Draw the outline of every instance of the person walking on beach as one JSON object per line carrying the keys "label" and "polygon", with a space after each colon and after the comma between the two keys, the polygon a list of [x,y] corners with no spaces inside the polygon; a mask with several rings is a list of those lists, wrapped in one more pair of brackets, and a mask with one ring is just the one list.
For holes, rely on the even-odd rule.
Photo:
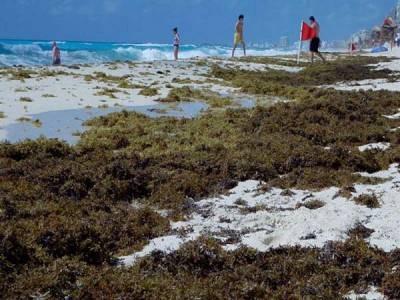
{"label": "person walking on beach", "polygon": [[234,38],[234,44],[232,52],[232,58],[234,57],[236,48],[240,44],[242,44],[244,53],[244,56],[246,56],[246,46],[244,40],[244,36],[243,32],[244,28],[244,16],[242,15],[240,15],[236,24]]}
{"label": "person walking on beach", "polygon": [[314,56],[316,55],[321,58],[323,62],[327,61],[325,59],[319,51],[320,46],[321,42],[320,37],[320,26],[318,22],[316,20],[314,16],[311,16],[309,19],[311,23],[310,25],[311,27],[314,31],[314,36],[311,40],[310,43],[311,63],[315,62],[314,61]]}
{"label": "person walking on beach", "polygon": [[173,43],[174,51],[174,59],[177,60],[178,60],[179,53],[180,41],[180,36],[178,32],[178,28],[176,26],[173,30],[174,39]]}
{"label": "person walking on beach", "polygon": [[57,45],[58,44],[54,41],[52,45],[52,64],[55,65],[60,65],[61,63],[61,52]]}

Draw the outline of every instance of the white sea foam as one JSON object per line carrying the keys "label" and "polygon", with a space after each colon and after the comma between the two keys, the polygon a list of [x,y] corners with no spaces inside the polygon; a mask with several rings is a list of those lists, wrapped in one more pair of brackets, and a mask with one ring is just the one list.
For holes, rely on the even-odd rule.
{"label": "white sea foam", "polygon": [[[168,60],[173,59],[172,49],[174,48],[169,44],[145,43],[141,44],[137,43],[102,43],[80,42],[73,42],[59,41],[58,43],[62,53],[62,61],[64,64],[85,63],[97,63],[118,60],[128,60],[145,61]],[[28,66],[41,65],[48,65],[51,61],[51,47],[52,41],[0,41],[0,64],[8,66],[17,65],[24,65]],[[180,58],[185,59],[196,57],[230,57],[232,48],[223,46],[203,45],[198,46],[191,44],[180,46]],[[258,56],[262,55],[267,56],[272,56],[284,54],[294,54],[296,51],[288,51],[272,49],[250,49],[246,50],[249,55]],[[239,48],[237,55],[239,56],[243,55]]]}

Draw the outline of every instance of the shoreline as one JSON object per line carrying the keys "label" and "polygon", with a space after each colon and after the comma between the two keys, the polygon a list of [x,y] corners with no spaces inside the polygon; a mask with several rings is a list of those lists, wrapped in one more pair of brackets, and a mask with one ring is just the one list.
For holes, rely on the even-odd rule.
{"label": "shoreline", "polygon": [[[52,112],[75,109],[136,107],[156,105],[161,103],[157,100],[167,98],[169,93],[172,89],[190,85],[193,89],[204,89],[223,95],[237,97],[238,90],[225,85],[223,81],[210,80],[208,74],[212,64],[218,64],[224,67],[228,67],[249,70],[264,70],[268,67],[297,73],[301,68],[276,65],[268,65],[253,63],[245,63],[238,60],[234,61],[220,58],[199,58],[179,61],[129,62],[131,61],[54,67],[0,68],[0,111],[3,115],[0,119],[0,140],[7,140],[6,128],[22,122],[29,123],[37,122],[33,126],[40,126],[40,120],[33,116],[48,112]],[[143,95],[141,91],[151,89],[152,95]],[[243,99],[247,95],[241,95]]]}

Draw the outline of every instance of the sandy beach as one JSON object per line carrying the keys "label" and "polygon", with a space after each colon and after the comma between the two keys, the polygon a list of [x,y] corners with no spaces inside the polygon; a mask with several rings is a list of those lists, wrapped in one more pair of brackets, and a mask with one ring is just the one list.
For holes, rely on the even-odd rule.
{"label": "sandy beach", "polygon": [[2,17],[0,29],[0,298],[44,300],[62,299],[205,300],[400,300],[400,0],[271,1],[103,0],[90,1],[70,0],[6,0],[2,2]]}
{"label": "sandy beach", "polygon": [[[212,58],[204,59],[187,59],[179,62],[164,61],[148,62],[117,62],[92,65],[80,65],[56,67],[6,68],[0,69],[0,111],[2,115],[0,122],[0,140],[13,139],[7,131],[7,126],[23,122],[36,122],[40,127],[40,119],[33,117],[36,115],[51,112],[70,110],[100,108],[104,109],[115,108],[150,106],[158,104],[157,100],[166,98],[172,88],[188,85],[195,89],[205,89],[222,95],[245,98],[247,95],[240,95],[239,90],[228,86],[223,83],[219,84],[218,79],[209,80],[208,74],[212,65],[216,64],[225,67],[242,70],[262,71],[268,69],[281,70],[291,72],[298,72],[301,68],[270,64],[247,63],[225,59]],[[141,92],[147,88],[153,89],[154,95],[146,95]],[[23,134],[18,138],[24,138]]]}
{"label": "sandy beach", "polygon": [[[400,88],[400,54],[397,49],[382,56],[361,55],[350,58],[345,54],[329,54],[330,63],[311,66],[304,61],[297,65],[294,57],[255,57],[235,59],[215,58],[198,58],[179,61],[122,62],[54,67],[0,68],[0,139],[14,141],[3,145],[4,182],[3,187],[12,199],[30,199],[42,194],[46,197],[64,199],[57,205],[65,205],[66,215],[54,211],[52,199],[43,203],[44,208],[38,208],[36,200],[25,204],[33,214],[49,211],[34,227],[48,219],[51,228],[35,239],[63,254],[67,238],[95,225],[84,239],[95,251],[86,261],[94,265],[112,258],[116,262],[109,267],[121,277],[131,272],[140,277],[143,264],[158,265],[182,259],[177,265],[197,261],[198,257],[185,259],[185,255],[216,256],[234,257],[271,254],[283,259],[304,253],[313,264],[331,264],[331,260],[341,256],[350,257],[354,250],[367,260],[372,256],[384,261],[400,248],[398,203],[400,178],[397,140],[400,126],[398,95]],[[362,289],[356,284],[345,285],[336,295],[350,298],[385,299],[379,281],[365,280]],[[357,267],[362,276],[371,271],[369,266],[356,260],[342,265],[347,273]],[[391,264],[382,263],[374,267],[381,281],[390,276]],[[35,138],[50,132],[49,137],[65,140],[69,143]],[[20,172],[16,190],[8,186]],[[34,195],[30,195],[31,184],[40,190]],[[38,233],[27,231],[27,239]],[[99,228],[108,228],[104,237]],[[110,203],[108,208],[97,208],[105,203]],[[293,267],[301,265],[296,257]],[[15,210],[7,208],[11,216]]]}

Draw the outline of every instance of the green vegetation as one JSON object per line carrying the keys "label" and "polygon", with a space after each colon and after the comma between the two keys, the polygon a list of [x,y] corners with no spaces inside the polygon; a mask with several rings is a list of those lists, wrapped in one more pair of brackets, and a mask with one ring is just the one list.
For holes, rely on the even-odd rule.
{"label": "green vegetation", "polygon": [[[231,253],[224,251],[216,241],[203,238],[197,241],[189,243],[179,250],[171,254],[155,253],[130,269],[103,267],[100,272],[93,264],[80,262],[75,259],[58,258],[47,267],[28,272],[27,276],[21,278],[8,287],[4,296],[17,296],[23,298],[31,296],[30,292],[39,286],[45,287],[39,291],[43,294],[47,291],[54,299],[69,296],[80,299],[124,298],[131,299],[183,299],[195,297],[202,299],[226,299],[227,295],[233,299],[340,299],[351,290],[364,289],[371,285],[383,286],[382,290],[389,299],[398,299],[399,273],[391,270],[398,260],[397,253],[387,254],[376,249],[369,248],[363,240],[350,240],[344,243],[331,243],[323,249],[281,248],[263,254],[249,249],[243,248]],[[8,238],[7,242],[10,246],[17,242]]]}
{"label": "green vegetation", "polygon": [[162,99],[158,99],[159,102],[167,103],[176,102],[182,102],[201,101],[206,103],[212,108],[219,108],[237,106],[239,105],[232,100],[232,99],[225,97],[220,96],[218,93],[208,90],[204,89],[195,89],[188,86],[181,87],[176,87],[171,89],[167,97]]}
{"label": "green vegetation", "polygon": [[56,70],[44,69],[39,72],[39,76],[42,77],[54,77],[66,75],[72,75],[72,73],[70,73],[60,70]]}
{"label": "green vegetation", "polygon": [[345,198],[350,199],[352,197],[352,193],[355,193],[356,191],[356,190],[353,185],[348,185],[350,186],[346,186],[340,189],[336,196]]}
{"label": "green vegetation", "polygon": [[26,81],[24,80],[34,77],[32,76],[37,74],[37,72],[30,69],[12,68],[8,68],[10,69],[4,69],[4,71],[5,73],[10,75],[11,76],[10,79],[13,80],[19,80],[22,82]]}
{"label": "green vegetation", "polygon": [[81,67],[77,64],[73,64],[75,65],[68,65],[67,67],[68,69],[79,70],[80,68]]}
{"label": "green vegetation", "polygon": [[165,99],[160,99],[157,101],[162,102],[188,102],[194,100],[198,100],[202,98],[203,96],[200,90],[196,89],[193,89],[188,86],[183,86],[185,87],[173,88],[171,89],[168,95]]}
{"label": "green vegetation", "polygon": [[195,80],[194,80],[190,78],[180,78],[176,77],[172,79],[172,83],[181,84],[200,84],[204,83],[203,81]]}
{"label": "green vegetation", "polygon": [[[139,72],[139,75],[142,76],[150,76],[155,75],[153,73],[149,72]],[[151,68],[150,65],[149,68]]]}
{"label": "green vegetation", "polygon": [[36,127],[40,127],[42,126],[42,122],[38,119],[32,119],[28,117],[21,117],[16,120],[19,122],[23,122],[21,123],[26,122],[31,123],[32,125]]}
{"label": "green vegetation", "polygon": [[115,93],[123,92],[121,90],[114,88],[103,88],[94,94],[96,95],[94,96],[106,96],[113,99],[117,99],[117,96],[116,98]]}
{"label": "green vegetation", "polygon": [[0,111],[0,118],[6,118],[6,116],[4,112],[2,111]]}
{"label": "green vegetation", "polygon": [[361,240],[369,238],[375,231],[375,230],[368,228],[363,225],[359,223],[355,227],[350,230],[349,229],[348,236],[352,239]]}
{"label": "green vegetation", "polygon": [[379,200],[377,199],[376,195],[368,195],[364,194],[354,198],[354,202],[355,202],[358,204],[367,206],[369,208],[379,208],[380,206]]}
{"label": "green vegetation", "polygon": [[232,99],[224,97],[213,97],[208,99],[207,99],[206,103],[208,103],[209,104],[211,108],[219,108],[235,106],[240,106],[232,100]]}
{"label": "green vegetation", "polygon": [[117,88],[130,89],[135,89],[142,88],[142,85],[132,84],[129,80],[131,76],[129,75],[125,75],[120,77],[118,76],[107,75],[106,73],[102,72],[94,72],[94,74],[92,75],[86,75],[84,76],[84,80],[88,82],[95,81],[99,82],[115,84]]}
{"label": "green vegetation", "polygon": [[201,67],[209,65],[208,64],[208,63],[206,59],[200,59],[202,60],[197,60],[194,64],[197,66]]}
{"label": "green vegetation", "polygon": [[27,92],[30,90],[27,88],[17,88],[13,91],[16,92]]}
{"label": "green vegetation", "polygon": [[33,120],[31,118],[27,117],[21,117],[16,120],[19,122],[30,122]]}
{"label": "green vegetation", "polygon": [[[122,112],[95,119],[88,122],[92,129],[84,134],[79,147],[87,151],[99,148],[112,150],[123,149],[127,153],[139,153],[144,158],[150,159],[158,173],[160,181],[149,184],[161,190],[153,193],[151,199],[158,203],[167,201],[169,206],[173,206],[175,196],[182,195],[200,197],[212,193],[219,182],[225,179],[240,180],[252,178],[265,180],[282,187],[319,188],[334,186],[348,186],[355,182],[367,180],[353,173],[362,171],[373,172],[386,167],[399,159],[399,146],[382,153],[360,153],[357,149],[357,145],[375,142],[391,142],[396,145],[397,133],[388,131],[388,128],[395,127],[398,122],[386,119],[382,115],[390,112],[398,107],[398,94],[389,92],[370,92],[350,93],[326,91],[325,97],[329,97],[329,101],[319,100],[311,100],[300,103],[282,103],[269,108],[258,107],[252,110],[231,110],[205,115],[193,120],[178,120],[163,118],[154,120],[135,113]],[[170,190],[174,196],[162,200],[165,194],[164,189]],[[186,174],[193,174],[188,177],[190,182],[177,182],[184,179]],[[206,162],[213,166],[210,170],[201,166]],[[179,186],[179,190],[173,192],[173,181]],[[174,161],[172,170],[167,162]],[[331,150],[325,150],[325,146],[330,146]],[[278,174],[287,174],[280,178]]]}
{"label": "green vegetation", "polygon": [[117,86],[118,88],[129,89],[140,89],[144,88],[144,86],[139,84],[132,84],[126,81],[121,81]]}
{"label": "green vegetation", "polygon": [[[399,299],[399,289],[399,250],[387,253],[367,245],[364,240],[373,229],[357,227],[349,233],[349,240],[342,243],[329,243],[322,249],[287,247],[260,253],[244,247],[231,253],[224,251],[218,241],[201,238],[170,254],[156,252],[129,269],[115,267],[115,257],[140,250],[151,239],[171,232],[168,220],[185,218],[188,212],[187,198],[196,200],[230,190],[239,181],[250,179],[263,180],[270,187],[319,189],[332,186],[342,187],[343,195],[351,195],[354,182],[377,182],[354,174],[358,172],[373,172],[387,168],[389,164],[400,161],[399,133],[389,129],[400,126],[400,122],[381,117],[396,112],[399,107],[400,93],[383,91],[347,92],[320,89],[313,86],[364,77],[377,78],[391,75],[386,71],[376,71],[364,66],[370,59],[357,58],[339,63],[310,66],[300,73],[231,71],[214,67],[213,74],[249,93],[296,98],[302,100],[251,109],[231,109],[205,114],[195,119],[151,118],[132,112],[115,113],[88,121],[90,130],[82,134],[81,142],[75,148],[59,141],[43,139],[12,144],[0,143],[0,294],[5,298],[28,298],[34,295],[46,295],[50,298],[100,299],[105,298],[148,299],[315,299],[339,299],[352,290],[376,286],[390,299]],[[185,87],[174,91],[178,102],[207,97],[204,92]],[[359,152],[357,146],[375,142],[389,142],[393,146],[385,152]],[[321,207],[322,203],[311,200],[302,204],[311,209]],[[160,216],[153,208],[169,209],[168,218]],[[237,205],[245,206],[247,202],[237,199]],[[375,202],[359,200],[367,205]]]}
{"label": "green vegetation", "polygon": [[42,97],[45,98],[55,98],[56,96],[52,94],[50,94],[46,93],[48,94],[43,94]]}
{"label": "green vegetation", "polygon": [[378,63],[381,59],[366,57],[357,57],[355,58],[342,58],[335,61],[323,64],[317,64],[311,65],[297,73],[292,73],[275,70],[269,70],[264,72],[248,71],[240,71],[232,69],[225,69],[218,66],[214,65],[211,72],[212,76],[228,81],[236,87],[240,87],[244,93],[263,95],[270,95],[284,97],[291,99],[303,100],[323,98],[327,100],[326,93],[315,87],[317,86],[333,84],[338,82],[368,79],[385,78],[391,78],[392,72],[388,70],[376,70],[366,64]]}
{"label": "green vegetation", "polygon": [[[390,299],[400,299],[400,272],[396,267],[396,270],[391,273],[391,274],[386,276],[383,280],[382,287],[383,293]],[[397,250],[396,254],[398,255],[399,253]]]}
{"label": "green vegetation", "polygon": [[[281,248],[264,253],[260,253],[244,248],[231,253],[225,252],[215,241],[204,239],[189,243],[177,252],[169,254],[156,253],[141,262],[139,266],[128,270],[109,271],[85,280],[83,285],[96,281],[95,288],[88,290],[83,288],[79,296],[85,298],[104,298],[111,293],[118,298],[125,297],[133,299],[149,298],[154,299],[183,299],[195,297],[201,299],[274,299],[341,299],[344,294],[352,289],[361,289],[373,284],[388,283],[387,295],[399,295],[394,288],[399,286],[397,280],[400,275],[390,275],[389,268],[395,264],[390,262],[382,251],[368,248],[365,242],[351,240],[345,243],[333,243],[322,250],[294,248]],[[389,299],[397,299],[393,296]]]}
{"label": "green vegetation", "polygon": [[112,82],[116,83],[121,81],[121,80],[129,78],[129,76],[120,77],[116,76],[108,75],[106,73],[102,72],[94,72],[94,78],[99,81],[108,82]]}
{"label": "green vegetation", "polygon": [[3,74],[8,75],[11,80],[20,80],[21,82],[25,82],[25,78],[26,79],[36,78],[37,79],[41,77],[54,77],[62,75],[72,75],[72,73],[70,73],[60,70],[51,70],[46,68],[38,69],[35,70],[30,68],[22,68],[18,67],[16,68],[6,68],[0,69],[0,74]]}
{"label": "green vegetation", "polygon": [[244,62],[250,63],[265,64],[279,65],[291,67],[304,67],[309,65],[309,63],[306,63],[302,62],[299,64],[297,64],[296,57],[289,58],[277,57],[257,56],[245,56],[247,57],[242,57],[238,59],[239,61]]}
{"label": "green vegetation", "polygon": [[85,75],[84,78],[85,81],[89,82],[93,80],[95,78],[91,75]]}
{"label": "green vegetation", "polygon": [[146,87],[142,89],[139,93],[139,95],[147,96],[149,97],[153,96],[157,96],[159,93],[157,88]]}
{"label": "green vegetation", "polygon": [[298,209],[302,207],[304,207],[311,210],[315,210],[321,208],[325,206],[325,203],[323,201],[317,200],[313,199],[315,200],[310,200],[303,203],[299,203],[296,205],[296,209]]}
{"label": "green vegetation", "polygon": [[40,119],[34,119],[36,120],[32,120],[31,122],[33,126],[37,127],[41,127],[42,125],[42,121],[41,123]]}
{"label": "green vegetation", "polygon": [[28,97],[20,97],[19,100],[21,102],[33,102],[32,98]]}

